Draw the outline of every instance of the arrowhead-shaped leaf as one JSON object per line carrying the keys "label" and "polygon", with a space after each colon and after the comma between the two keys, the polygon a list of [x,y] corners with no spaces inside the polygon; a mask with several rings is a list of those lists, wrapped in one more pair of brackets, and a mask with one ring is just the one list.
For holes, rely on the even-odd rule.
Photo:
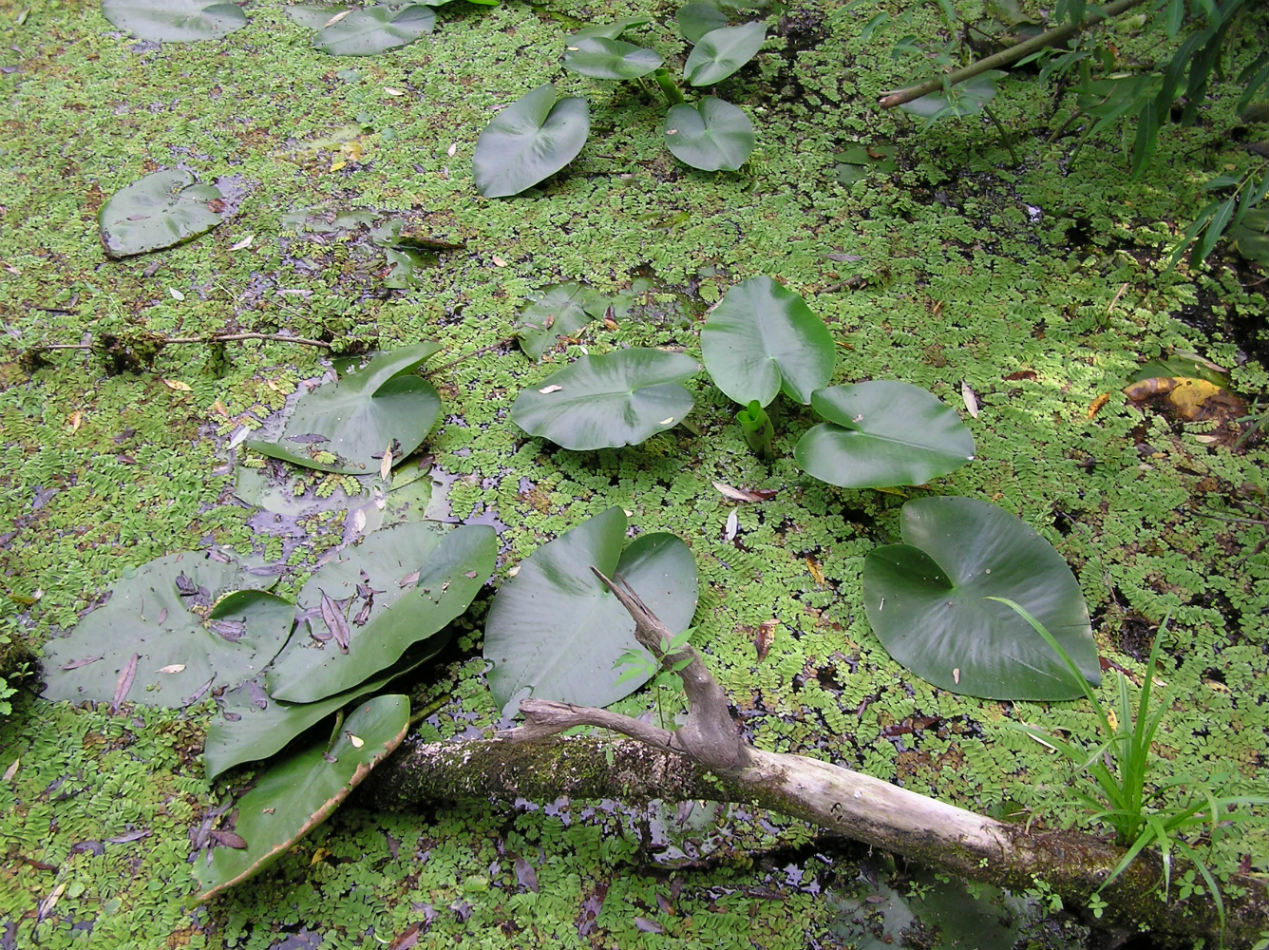
{"label": "arrowhead-shaped leaf", "polygon": [[589,116],[586,101],[575,96],[556,101],[556,90],[551,83],[540,86],[513,103],[497,115],[481,134],[477,142],[473,162],[475,180],[478,192],[485,197],[503,197],[517,194],[551,176],[572,161],[580,151],[589,133]]}
{"label": "arrowhead-shaped leaf", "polygon": [[1015,610],[988,597],[1003,597],[1021,605],[1053,634],[1091,683],[1099,682],[1100,670],[1086,605],[1077,582],[1059,553],[1023,521],[987,502],[958,497],[928,497],[907,502],[900,517],[903,543],[879,548],[867,555],[863,571],[864,602],[870,625],[893,658],[927,681],[949,691],[993,699],[1060,700],[1084,695],[1059,657]]}
{"label": "arrowhead-shaped leaf", "polygon": [[99,226],[101,239],[108,255],[113,258],[121,258],[171,246],[205,233],[221,223],[222,217],[209,203],[222,199],[222,193],[212,185],[198,184],[191,173],[182,169],[169,169],[150,174],[117,192],[104,204],[99,213]]}
{"label": "arrowhead-shaped leaf", "polygon": [[740,26],[715,28],[706,33],[697,41],[685,64],[683,76],[691,85],[700,86],[715,84],[733,74],[753,58],[761,47],[765,39],[765,25],[761,22],[751,22]]}
{"label": "arrowhead-shaped leaf", "polygon": [[248,19],[237,5],[219,0],[103,0],[102,13],[111,23],[143,40],[185,42],[220,38],[244,26]]}
{"label": "arrowhead-shaped leaf", "polygon": [[[275,699],[296,703],[312,703],[349,690],[396,662],[412,644],[433,636],[465,611],[494,568],[498,548],[493,530],[486,526],[462,526],[449,531],[433,523],[412,523],[381,529],[354,546],[347,547],[312,576],[297,597],[297,612],[302,621],[293,640],[272,664],[266,680],[269,694]],[[346,630],[346,649],[335,627]]]}
{"label": "arrowhead-shaped leaf", "polygon": [[519,395],[512,409],[512,420],[529,434],[543,437],[567,449],[584,450],[638,444],[655,434],[677,425],[693,406],[691,394],[680,384],[700,370],[695,361],[685,355],[647,348],[634,348],[597,356],[585,356]]}
{"label": "arrowhead-shaped leaf", "polygon": [[730,289],[701,330],[702,355],[708,373],[722,392],[743,406],[755,400],[765,408],[782,389],[789,397],[803,404],[810,402],[814,391],[824,386],[831,376],[837,354],[832,337],[823,322],[811,311],[802,298],[766,276],[746,280]]}
{"label": "arrowhead-shaped leaf", "polygon": [[695,104],[681,103],[671,108],[667,114],[663,138],[667,148],[678,159],[688,165],[706,171],[737,170],[747,159],[755,147],[755,136],[752,123],[740,108],[710,95]]}
{"label": "arrowhead-shaped leaf", "polygon": [[382,759],[398,747],[407,733],[410,708],[409,698],[401,695],[384,695],[366,702],[345,720],[343,731],[327,751],[326,739],[309,749],[270,768],[247,794],[238,801],[234,826],[228,830],[244,847],[214,847],[209,860],[200,855],[195,863],[194,873],[199,885],[198,902],[208,900],[255,875],[277,859],[308,832],[325,820]]}
{"label": "arrowhead-shaped leaf", "polygon": [[802,436],[794,450],[795,459],[808,474],[838,487],[871,488],[921,484],[954,471],[972,459],[975,448],[972,436],[957,414],[926,390],[899,381],[873,381],[847,386],[832,387],[815,392],[811,403],[815,411],[830,422],[815,426]]}
{"label": "arrowhead-shaped leaf", "polygon": [[628,679],[619,684],[623,672],[613,666],[624,653],[637,647],[632,618],[591,572],[592,565],[608,576],[623,576],[671,631],[686,630],[696,609],[697,573],[692,553],[677,536],[659,533],[639,536],[625,548],[626,517],[621,509],[613,507],[539,549],[522,563],[516,576],[507,580],[496,595],[486,624],[484,654],[494,665],[487,677],[496,702],[509,714],[524,695],[592,706],[605,706],[636,690],[647,678]]}
{"label": "arrowhead-shaped leaf", "polygon": [[619,40],[598,36],[573,35],[567,38],[563,66],[573,72],[597,79],[630,80],[649,74],[659,67],[663,61],[661,56],[651,50]]}
{"label": "arrowhead-shaped leaf", "polygon": [[277,438],[248,440],[248,447],[268,456],[317,470],[366,475],[379,471],[384,451],[390,447],[395,460],[401,461],[420,445],[440,415],[440,399],[431,384],[413,374],[419,365],[441,347],[429,341],[380,354],[359,369],[346,373],[336,382],[324,384],[301,398]]}

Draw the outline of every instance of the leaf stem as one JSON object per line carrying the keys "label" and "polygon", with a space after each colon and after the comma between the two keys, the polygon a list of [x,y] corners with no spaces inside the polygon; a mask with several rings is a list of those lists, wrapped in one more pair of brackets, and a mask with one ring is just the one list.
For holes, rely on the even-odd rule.
{"label": "leaf stem", "polygon": [[665,67],[659,67],[652,74],[659,87],[668,105],[672,107],[684,103],[685,99],[679,87]]}

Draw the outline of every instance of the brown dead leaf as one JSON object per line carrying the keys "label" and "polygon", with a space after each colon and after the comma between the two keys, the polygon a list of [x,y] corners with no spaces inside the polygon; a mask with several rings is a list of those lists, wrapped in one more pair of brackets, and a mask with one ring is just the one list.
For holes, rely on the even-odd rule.
{"label": "brown dead leaf", "polygon": [[81,410],[74,410],[68,418],[68,430],[72,433],[76,432],[81,427],[83,419]]}
{"label": "brown dead leaf", "polygon": [[116,712],[128,695],[133,683],[139,658],[139,654],[133,654],[122,670],[118,679],[112,702],[112,712]]}
{"label": "brown dead leaf", "polygon": [[187,392],[191,391],[191,387],[189,384],[179,380],[170,380],[163,377],[162,381],[166,386],[175,391],[182,392]]}
{"label": "brown dead leaf", "polygon": [[818,562],[810,556],[805,556],[805,562],[812,577],[818,587],[823,588],[826,586],[825,579]]}
{"label": "brown dead leaf", "polygon": [[321,591],[320,612],[323,621],[342,653],[348,653],[350,633],[348,623],[342,612],[335,603],[326,593]]}
{"label": "brown dead leaf", "polygon": [[1110,393],[1104,393],[1096,397],[1089,407],[1087,413],[1089,419],[1094,418],[1097,413],[1106,405],[1110,398]]}
{"label": "brown dead leaf", "polygon": [[731,500],[748,503],[766,501],[772,499],[779,493],[775,490],[769,489],[754,489],[738,488],[719,481],[713,481],[712,483],[716,490],[725,497]]}
{"label": "brown dead leaf", "polygon": [[772,619],[760,624],[754,636],[757,658],[758,662],[765,659],[774,640],[774,633],[780,621]]}

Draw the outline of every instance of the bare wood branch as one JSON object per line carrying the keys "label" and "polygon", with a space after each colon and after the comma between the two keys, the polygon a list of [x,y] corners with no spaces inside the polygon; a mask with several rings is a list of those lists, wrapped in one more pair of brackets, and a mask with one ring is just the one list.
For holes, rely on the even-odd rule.
{"label": "bare wood branch", "polygon": [[1118,0],[1101,8],[1090,6],[1087,11],[1086,19],[1078,23],[1069,23],[1049,30],[1029,40],[1017,44],[962,68],[909,87],[884,93],[877,104],[884,109],[890,109],[938,91],[944,88],[944,84],[955,85],[988,71],[1008,66],[1045,47],[1059,46],[1077,34],[1140,4],[1145,0]]}

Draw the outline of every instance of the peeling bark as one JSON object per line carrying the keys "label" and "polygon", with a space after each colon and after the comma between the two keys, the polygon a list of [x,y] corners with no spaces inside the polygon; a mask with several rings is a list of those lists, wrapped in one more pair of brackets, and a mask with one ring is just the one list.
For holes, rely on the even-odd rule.
{"label": "peeling bark", "polygon": [[[932,799],[857,772],[807,757],[763,751],[745,743],[730,716],[725,696],[692,647],[668,656],[662,646],[671,635],[629,589],[600,576],[636,619],[636,636],[667,669],[677,666],[689,699],[688,721],[674,732],[602,710],[530,699],[520,705],[527,724],[486,739],[414,745],[380,768],[363,784],[362,800],[372,806],[405,811],[460,798],[553,800],[557,798],[741,802],[808,821],[825,829],[957,875],[1021,891],[1041,887],[1060,896],[1067,907],[1078,912],[1110,876],[1124,852],[1098,838],[1074,832],[1033,832]],[[1221,928],[1215,903],[1202,894],[1165,903],[1162,896],[1163,866],[1154,851],[1138,856],[1118,879],[1101,891],[1107,922],[1151,931],[1154,935],[1193,946],[1199,938],[1217,946]],[[1263,880],[1240,874],[1225,883],[1226,947],[1251,947],[1269,932],[1269,885]],[[615,739],[558,735],[579,725],[599,726],[631,737]],[[1174,856],[1173,880],[1183,877],[1189,865]]]}

